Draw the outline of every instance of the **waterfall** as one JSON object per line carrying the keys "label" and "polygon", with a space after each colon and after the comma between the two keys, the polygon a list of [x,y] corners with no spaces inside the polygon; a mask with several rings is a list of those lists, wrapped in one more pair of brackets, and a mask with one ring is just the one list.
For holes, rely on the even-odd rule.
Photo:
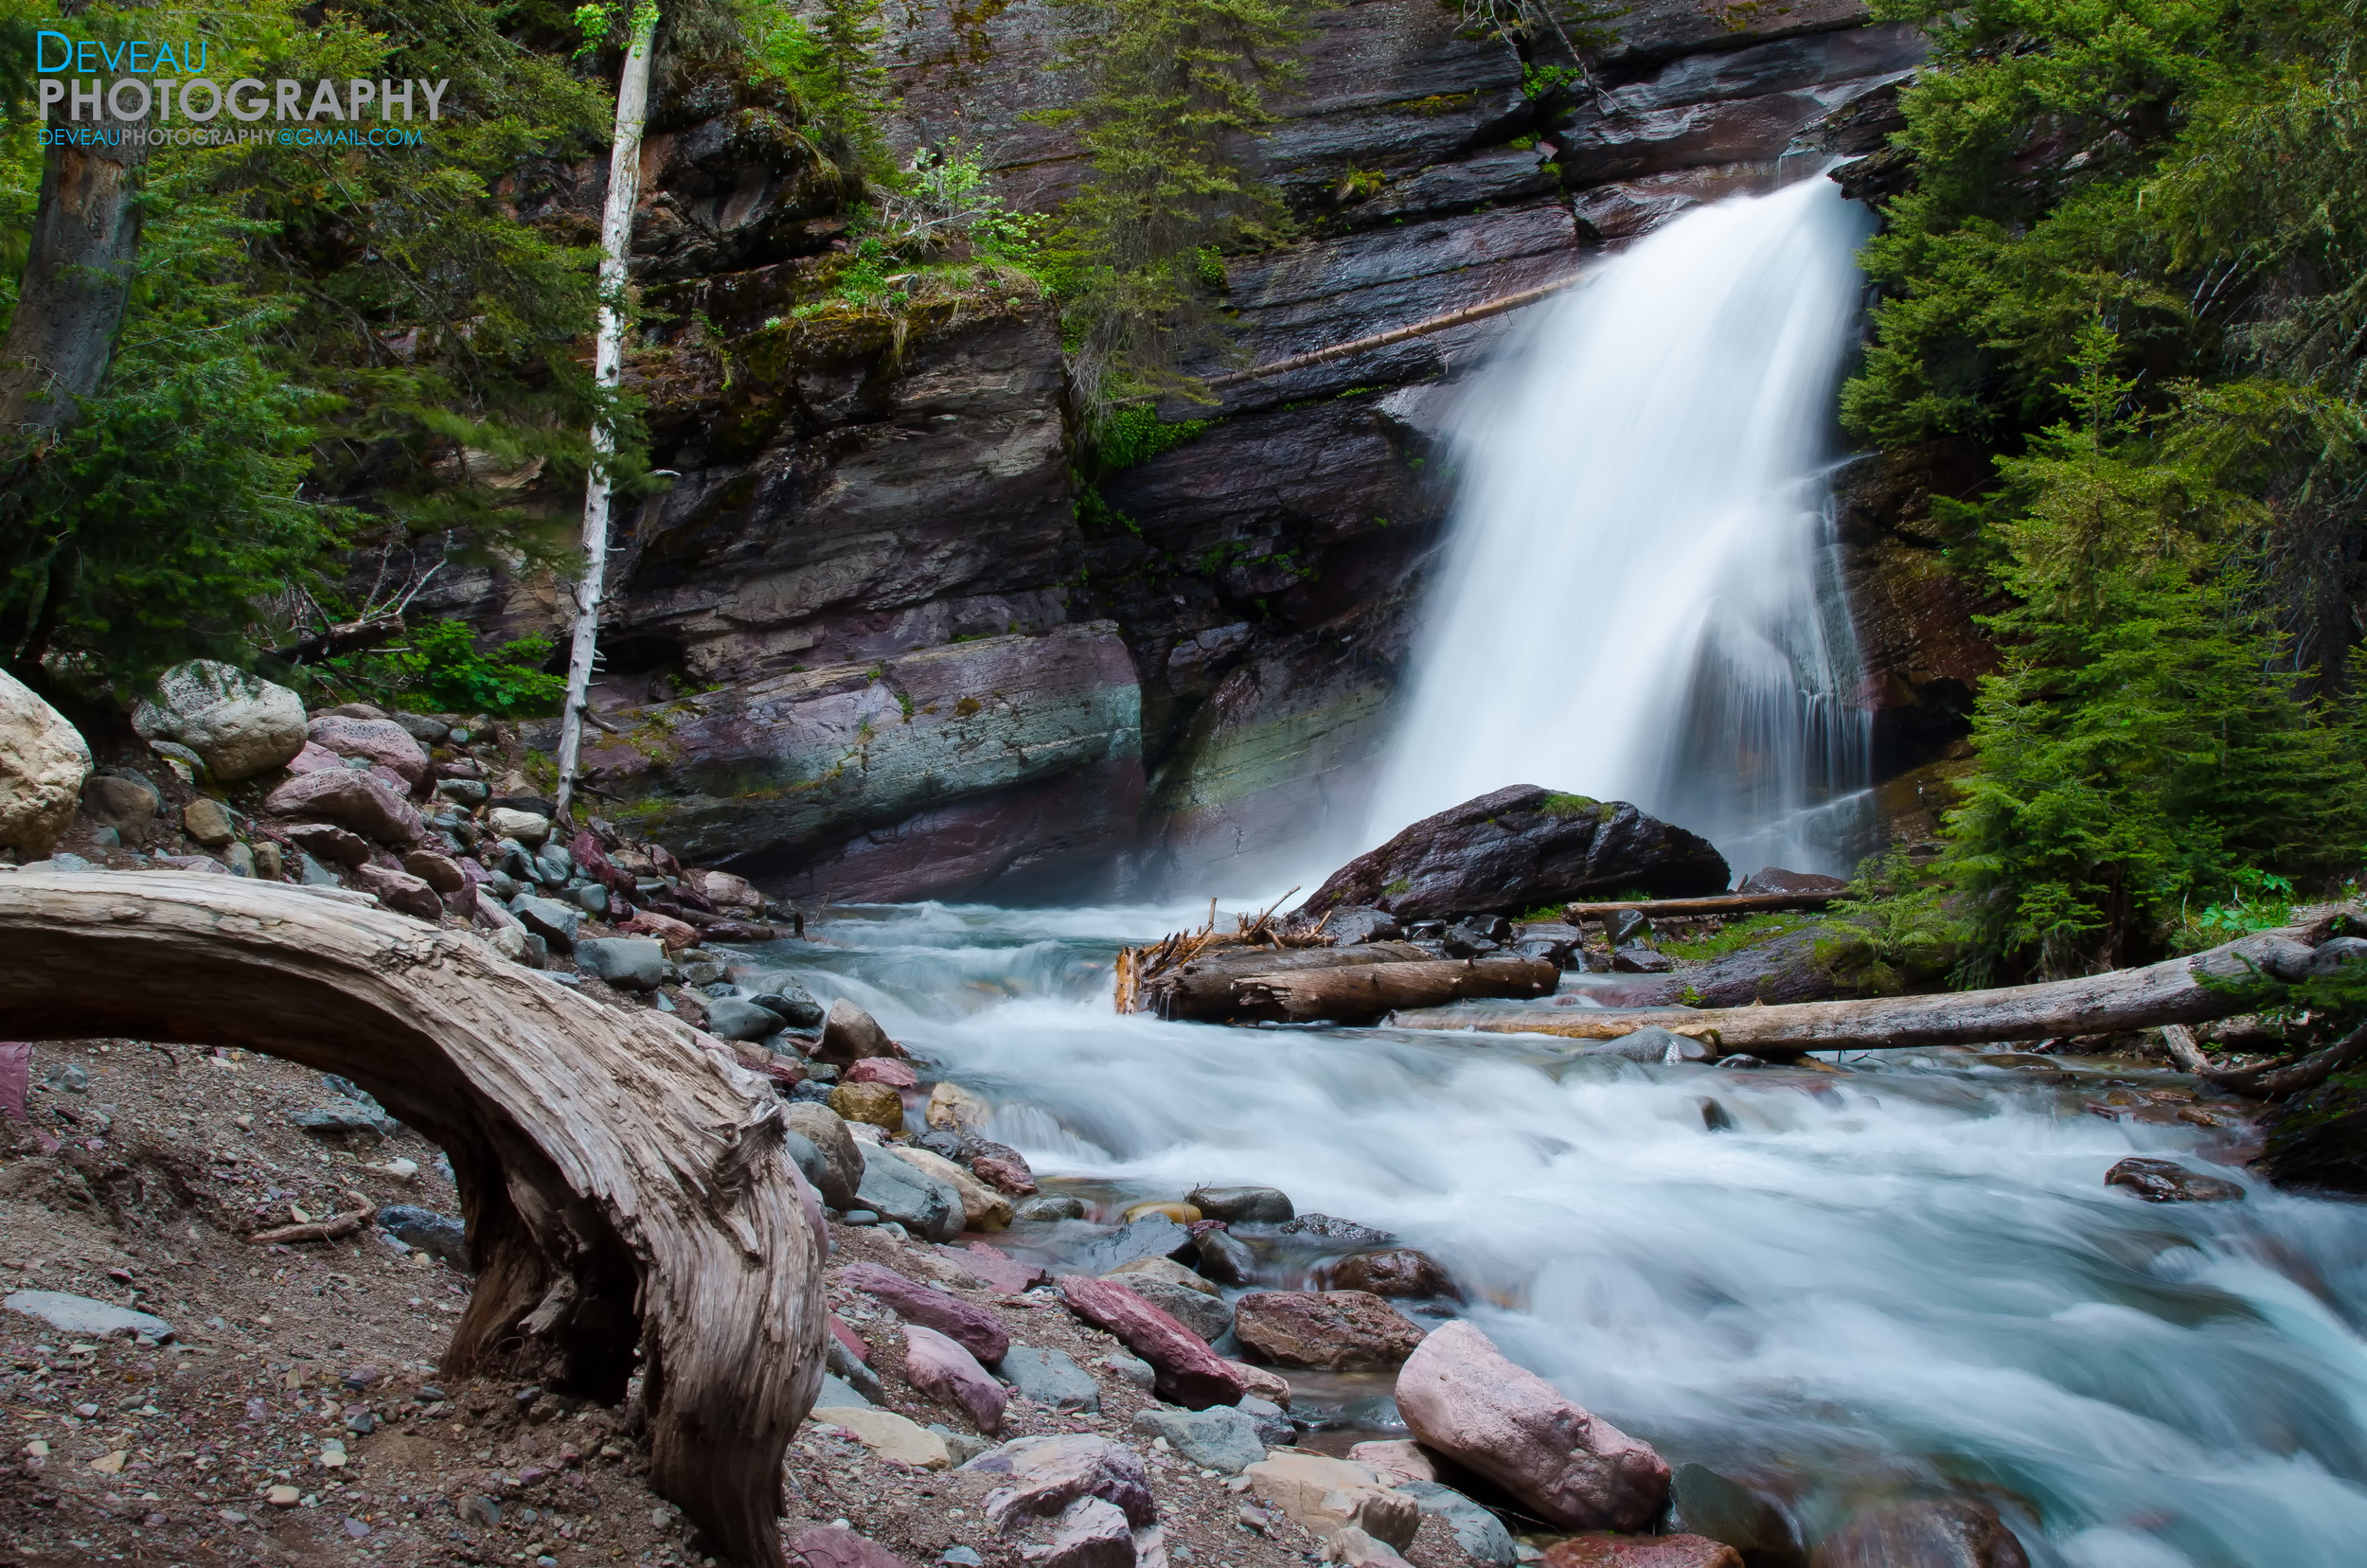
{"label": "waterfall", "polygon": [[1833,397],[1861,287],[1853,256],[1871,220],[1826,180],[1809,179],[1766,196],[1735,198],[1688,213],[1606,264],[1593,280],[1539,311],[1527,340],[1474,390],[1452,436],[1462,483],[1442,576],[1416,645],[1411,697],[1365,835],[1376,844],[1419,817],[1513,782],[1628,801],[1712,838],[1741,873],[1764,864],[1842,872],[1861,850],[1851,807],[1862,808],[1867,723],[1854,701],[1855,646],[1840,590],[1824,472],[1834,459]]}

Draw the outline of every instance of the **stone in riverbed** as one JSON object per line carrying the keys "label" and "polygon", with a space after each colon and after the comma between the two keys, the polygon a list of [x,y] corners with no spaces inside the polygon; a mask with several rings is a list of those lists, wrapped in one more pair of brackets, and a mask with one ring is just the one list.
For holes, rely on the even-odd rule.
{"label": "stone in riverbed", "polygon": [[1061,1193],[1045,1193],[1027,1198],[1015,1206],[1015,1218],[1031,1221],[1047,1222],[1081,1219],[1084,1213],[1084,1206],[1081,1201],[1072,1195]]}
{"label": "stone in riverbed", "polygon": [[[960,1233],[965,1219],[960,1192],[925,1175],[918,1167],[880,1147],[861,1147],[863,1171],[853,1203],[900,1224],[926,1240],[944,1241]],[[880,1086],[855,1086],[858,1093],[868,1090],[893,1095]],[[845,1089],[832,1091],[833,1103]]]}
{"label": "stone in riverbed", "polygon": [[408,785],[416,785],[427,774],[430,759],[418,741],[401,726],[390,721],[329,715],[311,719],[306,727],[309,740],[345,758],[359,758],[387,769]]}
{"label": "stone in riverbed", "polygon": [[1419,1250],[1401,1248],[1374,1253],[1355,1255],[1318,1270],[1316,1282],[1326,1290],[1364,1292],[1381,1297],[1451,1297],[1459,1294],[1448,1272],[1434,1259]]}
{"label": "stone in riverbed", "polygon": [[822,1036],[813,1053],[817,1060],[843,1066],[863,1059],[881,1057],[897,1058],[906,1054],[864,1010],[842,997],[832,1002],[825,1018]]}
{"label": "stone in riverbed", "polygon": [[1733,1548],[1697,1535],[1640,1536],[1590,1532],[1556,1542],[1545,1553],[1542,1568],[1744,1568],[1744,1560]]}
{"label": "stone in riverbed", "polygon": [[809,1528],[786,1543],[786,1552],[792,1564],[807,1568],[910,1568],[904,1559],[881,1545],[844,1528],[833,1526]]}
{"label": "stone in riverbed", "polygon": [[43,1291],[19,1291],[0,1299],[0,1308],[42,1320],[61,1333],[97,1339],[147,1337],[162,1342],[172,1338],[174,1331],[164,1318],[65,1292]]}
{"label": "stone in riverbed", "polygon": [[1121,1283],[1081,1275],[1068,1275],[1059,1281],[1063,1300],[1080,1319],[1115,1335],[1154,1368],[1160,1397],[1193,1409],[1236,1403],[1246,1389],[1241,1378],[1187,1327]]}
{"label": "stone in riverbed", "polygon": [[1237,1286],[1248,1285],[1254,1277],[1256,1265],[1255,1256],[1246,1245],[1229,1234],[1220,1221],[1204,1228],[1196,1228],[1195,1241],[1200,1273],[1220,1284]]}
{"label": "stone in riverbed", "polygon": [[890,1132],[901,1131],[903,1126],[901,1098],[897,1091],[885,1085],[871,1083],[840,1084],[829,1095],[829,1106],[848,1121],[868,1123]]}
{"label": "stone in riverbed", "polygon": [[0,846],[14,848],[27,862],[47,855],[71,823],[93,762],[87,743],[74,725],[45,701],[5,671],[0,671]]}
{"label": "stone in riverbed", "polygon": [[1083,1433],[1022,1438],[1003,1444],[963,1466],[964,1470],[998,1481],[986,1499],[983,1510],[989,1523],[1007,1534],[1029,1520],[1055,1517],[1079,1498],[1095,1497],[1114,1506],[1130,1523],[1141,1528],[1156,1523],[1157,1510],[1143,1460],[1133,1450],[1108,1438]]}
{"label": "stone in riverbed", "polygon": [[202,846],[218,850],[226,847],[237,840],[237,821],[224,804],[208,796],[199,796],[186,805],[182,811],[183,831]]}
{"label": "stone in riverbed", "polygon": [[1035,1568],[1135,1568],[1139,1554],[1134,1532],[1120,1509],[1096,1498],[1086,1497],[1070,1504],[1054,1521],[1048,1540],[1021,1545],[1020,1557]]}
{"label": "stone in riverbed", "polygon": [[1131,1423],[1132,1432],[1148,1437],[1165,1437],[1174,1451],[1191,1463],[1230,1476],[1265,1459],[1265,1443],[1254,1417],[1236,1408],[1220,1406],[1200,1411],[1183,1411],[1154,1406],[1136,1413]]}
{"label": "stone in riverbed", "polygon": [[1242,1344],[1261,1361],[1282,1365],[1340,1371],[1370,1370],[1401,1364],[1422,1341],[1424,1332],[1378,1296],[1362,1291],[1255,1292],[1238,1299],[1233,1327]]}
{"label": "stone in riverbed", "polygon": [[1098,1274],[1109,1274],[1124,1264],[1143,1258],[1172,1256],[1193,1247],[1189,1230],[1164,1215],[1156,1214],[1141,1218],[1111,1235],[1100,1237],[1076,1251],[1073,1265],[1081,1272]]}
{"label": "stone in riverbed", "polygon": [[655,991],[663,982],[666,961],[663,944],[649,938],[617,937],[582,940],[577,944],[575,958],[579,971],[590,973],[620,990]]}
{"label": "stone in riverbed", "polygon": [[300,823],[288,826],[281,830],[299,850],[321,861],[354,867],[367,863],[371,852],[368,843],[359,835],[334,825],[326,823]]}
{"label": "stone in riverbed", "polygon": [[1694,834],[1646,815],[1631,805],[1554,793],[1535,785],[1515,785],[1471,800],[1415,823],[1380,846],[1335,872],[1301,908],[1306,917],[1319,917],[1339,906],[1370,906],[1408,918],[1449,918],[1475,911],[1522,909],[1567,902],[1638,887],[1660,899],[1720,893],[1729,885],[1729,868],[1713,846]]}
{"label": "stone in riverbed", "polygon": [[1201,1339],[1213,1343],[1234,1326],[1234,1310],[1223,1299],[1163,1278],[1121,1274],[1113,1276],[1144,1298],[1187,1327]]}
{"label": "stone in riverbed", "polygon": [[981,1155],[971,1160],[970,1168],[976,1176],[1000,1190],[1014,1197],[1026,1197],[1037,1192],[1037,1185],[1031,1171],[1023,1160],[1016,1161],[1000,1155]]}
{"label": "stone in riverbed", "polygon": [[1500,1568],[1514,1568],[1518,1556],[1508,1530],[1496,1516],[1457,1490],[1432,1480],[1411,1479],[1397,1483],[1397,1488],[1414,1498],[1421,1512],[1444,1522],[1463,1550],[1475,1560]]}
{"label": "stone in riverbed", "polygon": [[2127,1186],[2150,1203],[2214,1203],[2245,1200],[2245,1190],[2236,1183],[2197,1172],[2169,1160],[2131,1156],[2114,1165],[2106,1176],[2106,1185]]}
{"label": "stone in riverbed", "polygon": [[1637,942],[1617,948],[1611,955],[1611,967],[1617,972],[1659,974],[1671,972],[1674,962],[1665,955]]}
{"label": "stone in riverbed", "polygon": [[941,1437],[918,1424],[887,1410],[858,1407],[834,1407],[815,1410],[813,1419],[842,1428],[881,1457],[922,1469],[941,1470],[952,1467],[952,1453]]}
{"label": "stone in riverbed", "polygon": [[274,789],[263,802],[263,811],[273,815],[325,819],[378,842],[406,848],[418,843],[426,830],[417,811],[388,785],[368,774],[348,768],[299,775]]}
{"label": "stone in riverbed", "polygon": [[1480,1329],[1466,1322],[1451,1322],[1430,1333],[1408,1359],[1397,1379],[1396,1397],[1400,1414],[1416,1440],[1504,1487],[1539,1518],[1568,1529],[1641,1529],[1659,1515],[1669,1495],[1669,1470],[1657,1452],[1565,1399],[1542,1379],[1505,1359]]}
{"label": "stone in riverbed", "polygon": [[1313,1454],[1276,1453],[1245,1469],[1254,1495],[1322,1538],[1351,1526],[1396,1548],[1410,1544],[1419,1525],[1420,1512],[1414,1499],[1388,1484],[1388,1478],[1365,1466]]}
{"label": "stone in riverbed", "polygon": [[468,879],[457,862],[444,854],[427,849],[416,849],[402,857],[402,869],[425,882],[441,895],[460,892],[467,886]]}
{"label": "stone in riverbed", "polygon": [[1438,1479],[1436,1459],[1416,1442],[1407,1439],[1361,1441],[1350,1447],[1346,1457],[1351,1461],[1392,1472],[1408,1480],[1433,1482]]}
{"label": "stone in riverbed", "polygon": [[410,1247],[432,1255],[457,1271],[469,1271],[465,1223],[459,1218],[442,1215],[417,1205],[391,1204],[379,1207],[373,1222],[383,1232]]}
{"label": "stone in riverbed", "polygon": [[[1014,1215],[1009,1199],[983,1183],[956,1164],[922,1148],[897,1148],[892,1152],[919,1169],[924,1175],[954,1189],[960,1197],[965,1229],[982,1231],[1006,1229]],[[848,1088],[866,1087],[858,1083]]]}
{"label": "stone in riverbed", "polygon": [[946,1335],[981,1363],[990,1364],[999,1362],[1009,1348],[1009,1337],[994,1312],[921,1284],[879,1264],[863,1262],[850,1265],[842,1274],[844,1283],[871,1294],[895,1309],[902,1317]]}
{"label": "stone in riverbed", "polygon": [[850,1083],[863,1082],[881,1083],[899,1090],[917,1088],[917,1076],[909,1062],[890,1058],[866,1058],[856,1061],[845,1071],[842,1081]]}
{"label": "stone in riverbed", "polygon": [[1660,1064],[1714,1060],[1715,1049],[1703,1042],[1656,1025],[1639,1029],[1607,1042],[1582,1047],[1574,1054],[1591,1058],[1611,1057],[1646,1064]]}
{"label": "stone in riverbed", "polygon": [[917,1389],[957,1405],[969,1414],[979,1432],[990,1434],[999,1431],[1007,1399],[1001,1385],[984,1369],[970,1350],[946,1334],[917,1323],[906,1323],[903,1329],[906,1342],[905,1374]]}
{"label": "stone in riverbed", "polygon": [[1806,1568],[1806,1560],[1784,1514],[1763,1496],[1699,1463],[1678,1466],[1672,1477],[1672,1511],[1680,1529],[1733,1546],[1754,1568]]}
{"label": "stone in riverbed", "polygon": [[546,814],[497,805],[486,813],[485,829],[496,839],[510,838],[530,849],[545,843],[551,833],[551,820]]}
{"label": "stone in riverbed", "polygon": [[437,923],[444,911],[441,900],[425,881],[410,874],[374,864],[365,864],[355,868],[355,880],[360,888],[376,896],[384,906],[431,923]]}
{"label": "stone in riverbed", "polygon": [[514,900],[509,908],[530,934],[542,936],[555,951],[572,952],[584,917],[580,907],[557,900],[527,895]]}
{"label": "stone in riverbed", "polygon": [[162,796],[155,785],[145,778],[116,774],[94,774],[81,784],[80,800],[82,812],[100,825],[116,829],[119,832],[138,832],[158,816],[162,806]]}
{"label": "stone in riverbed", "polygon": [[1278,1223],[1293,1220],[1295,1212],[1290,1199],[1280,1190],[1262,1186],[1199,1187],[1188,1194],[1188,1200],[1205,1218],[1231,1222]]}
{"label": "stone in riverbed", "polygon": [[1039,1265],[1014,1258],[989,1243],[970,1242],[961,1251],[948,1246],[942,1250],[988,1286],[1002,1294],[1016,1295],[1048,1280],[1047,1273]]}
{"label": "stone in riverbed", "polygon": [[1065,1412],[1095,1413],[1100,1408],[1098,1384],[1062,1351],[1013,1344],[998,1367],[1002,1377],[1010,1382],[1019,1397],[1050,1409]]}
{"label": "stone in riverbed", "polygon": [[789,1128],[809,1139],[821,1153],[827,1174],[816,1185],[824,1203],[841,1211],[854,1206],[865,1168],[863,1154],[840,1114],[824,1105],[809,1102],[792,1102],[786,1109],[785,1119]]}
{"label": "stone in riverbed", "polygon": [[1159,1280],[1213,1297],[1219,1293],[1215,1286],[1182,1264],[1168,1257],[1136,1259],[1110,1272],[1110,1276],[1137,1289],[1147,1280]]}
{"label": "stone in riverbed", "polygon": [[1845,891],[1847,884],[1843,880],[1820,874],[1797,872],[1768,865],[1750,875],[1736,887],[1737,894],[1839,894]]}
{"label": "stone in riverbed", "polygon": [[214,779],[230,783],[287,764],[306,744],[306,714],[296,692],[215,661],[197,660],[175,667],[159,677],[153,694],[135,707],[131,723],[143,739],[175,741],[197,752]]}
{"label": "stone in riverbed", "polygon": [[1275,1227],[1275,1234],[1282,1237],[1300,1238],[1338,1243],[1345,1247],[1379,1248],[1394,1245],[1397,1238],[1390,1234],[1333,1216],[1311,1212],[1291,1219]]}
{"label": "stone in riverbed", "polygon": [[707,1005],[707,1031],[726,1041],[753,1042],[768,1038],[783,1029],[786,1021],[770,1009],[735,997],[712,998]]}
{"label": "stone in riverbed", "polygon": [[2029,1558],[2017,1538],[1990,1505],[1967,1499],[1940,1499],[1899,1505],[1860,1515],[1819,1543],[1812,1559],[1816,1568],[2029,1568]]}

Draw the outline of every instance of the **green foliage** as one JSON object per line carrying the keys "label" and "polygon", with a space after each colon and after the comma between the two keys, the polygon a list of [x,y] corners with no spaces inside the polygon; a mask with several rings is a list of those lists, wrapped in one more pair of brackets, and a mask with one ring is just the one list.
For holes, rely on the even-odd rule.
{"label": "green foliage", "polygon": [[775,82],[791,91],[805,121],[818,132],[829,154],[859,189],[863,182],[894,184],[897,168],[879,126],[878,112],[887,91],[887,73],[877,63],[882,0],[828,0],[801,14],[783,0],[743,0],[740,24],[751,79]]}
{"label": "green foliage", "polygon": [[1116,471],[1137,465],[1197,437],[1219,422],[1212,419],[1163,422],[1154,407],[1141,403],[1114,409],[1096,433],[1095,453],[1104,468]]}
{"label": "green foliage", "polygon": [[543,670],[556,644],[550,637],[532,634],[480,652],[474,633],[463,623],[441,619],[413,629],[403,648],[370,650],[328,661],[330,683],[412,711],[528,717],[557,713],[564,695],[565,677]]}
{"label": "green foliage", "polygon": [[1859,994],[1895,994],[1937,984],[1963,964],[1967,930],[1949,906],[1948,882],[1916,864],[1903,850],[1895,848],[1863,862],[1845,891],[1815,927],[1822,935],[1813,949],[1814,959],[1846,989]]}
{"label": "green foliage", "polygon": [[1661,951],[1672,957],[1694,960],[1720,957],[1817,923],[1793,914],[1769,914],[1726,920],[1718,930],[1680,937],[1664,937],[1658,944]]}
{"label": "green foliage", "polygon": [[1599,808],[1599,803],[1591,797],[1568,793],[1549,793],[1539,803],[1538,810],[1545,815],[1559,817],[1595,813]]}
{"label": "green foliage", "polygon": [[1272,122],[1267,96],[1296,74],[1288,55],[1311,0],[1061,0],[1081,31],[1069,58],[1094,83],[1078,104],[1042,116],[1073,127],[1092,168],[1092,180],[1064,206],[1045,257],[1063,304],[1063,337],[1073,387],[1088,426],[1096,427],[1120,404],[1170,392],[1204,400],[1199,382],[1181,367],[1192,354],[1220,350],[1223,340],[1207,294],[1222,286],[1221,254],[1277,235],[1284,216],[1275,191],[1249,171],[1249,147]]}

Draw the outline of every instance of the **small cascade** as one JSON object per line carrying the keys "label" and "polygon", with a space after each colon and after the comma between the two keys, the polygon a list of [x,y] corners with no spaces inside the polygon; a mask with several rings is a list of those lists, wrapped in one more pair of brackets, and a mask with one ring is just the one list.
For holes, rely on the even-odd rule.
{"label": "small cascade", "polygon": [[1367,830],[1368,843],[1459,801],[1518,781],[1635,803],[1714,839],[1740,872],[1768,864],[1844,872],[1862,850],[1867,720],[1856,702],[1856,651],[1839,578],[1826,472],[1836,457],[1832,401],[1862,288],[1854,258],[1871,220],[1828,182],[1810,178],[1766,196],[1736,198],[1686,214],[1607,264],[1598,277],[1539,312],[1527,342],[1476,390],[1454,434],[1463,483],[1445,568],[1416,650],[1411,700]]}

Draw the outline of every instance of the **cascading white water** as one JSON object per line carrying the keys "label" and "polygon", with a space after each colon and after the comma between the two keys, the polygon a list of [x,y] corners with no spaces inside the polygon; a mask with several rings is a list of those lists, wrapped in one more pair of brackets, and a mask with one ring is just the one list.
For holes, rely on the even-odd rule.
{"label": "cascading white water", "polygon": [[[2248,1187],[2241,1203],[2151,1205],[2102,1181],[2112,1163],[2135,1152],[2200,1163],[2227,1135],[2174,1120],[2109,1122],[2080,1111],[2107,1086],[2154,1076],[2061,1061],[2074,1083],[1960,1052],[1915,1053],[1840,1075],[1574,1060],[1556,1041],[1396,1031],[1233,1029],[1111,1014],[1109,964],[1116,944],[1198,921],[1206,909],[1001,912],[917,906],[815,926],[829,947],[787,942],[768,952],[826,997],[847,996],[996,1109],[988,1134],[1022,1148],[1045,1180],[1101,1199],[1105,1217],[1135,1198],[1177,1198],[1200,1183],[1272,1184],[1309,1208],[1387,1229],[1445,1261],[1470,1291],[1461,1310],[1515,1357],[1677,1464],[1703,1463],[1776,1499],[1810,1545],[1861,1508],[1903,1497],[1973,1493],[2000,1506],[2040,1568],[2352,1568],[2367,1531],[2367,1207],[2278,1192],[2231,1166],[2203,1166]],[[1327,1441],[1395,1433],[1388,1377],[1296,1376],[1298,1415],[1344,1422]],[[1080,1227],[1020,1224],[1006,1243],[1026,1253]]]}
{"label": "cascading white water", "polygon": [[1853,705],[1854,644],[1833,578],[1824,469],[1832,460],[1833,396],[1861,286],[1853,257],[1870,220],[1827,181],[1813,178],[1762,197],[1739,197],[1686,214],[1607,264],[1595,279],[1544,309],[1516,357],[1495,366],[1458,420],[1453,442],[1463,482],[1444,572],[1417,643],[1412,696],[1365,835],[1377,843],[1421,816],[1514,782],[1632,802],[1712,838],[1741,871],[1775,861],[1800,869],[1844,870],[1852,856],[1812,811],[1862,781],[1865,722]]}

